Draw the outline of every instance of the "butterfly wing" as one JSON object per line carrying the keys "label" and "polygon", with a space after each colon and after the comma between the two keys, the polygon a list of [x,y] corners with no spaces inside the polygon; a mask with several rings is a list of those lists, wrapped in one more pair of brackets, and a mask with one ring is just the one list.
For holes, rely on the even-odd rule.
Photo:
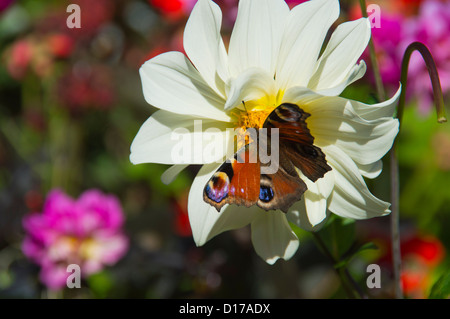
{"label": "butterfly wing", "polygon": [[250,143],[241,148],[232,159],[227,161],[218,168],[206,185],[204,189],[203,196],[205,201],[215,207],[219,211],[226,204],[233,204],[242,205],[248,207],[257,204],[259,196],[260,180],[260,165],[259,161],[251,161],[251,153],[256,152],[254,143]]}
{"label": "butterfly wing", "polygon": [[234,204],[249,207],[256,204],[265,210],[273,210],[280,209],[286,213],[293,203],[300,200],[304,192],[307,188],[306,184],[300,179],[296,170],[288,156],[285,147],[282,146],[275,164],[278,168],[276,172],[272,174],[261,174],[261,167],[269,165],[260,162],[259,156],[254,164],[249,160],[251,152],[257,152],[252,147],[255,143],[250,143],[240,149],[231,160],[224,163],[219,168],[213,175],[204,188],[203,196],[205,201],[213,206],[219,211],[226,204]]}
{"label": "butterfly wing", "polygon": [[306,125],[306,120],[310,115],[302,110],[296,104],[284,103],[275,109],[267,118],[263,126],[268,129],[268,135],[270,135],[271,128],[279,128],[279,144],[285,146],[285,151],[288,158],[292,163],[296,167],[309,179],[314,182],[319,178],[323,177],[331,168],[327,163],[325,155],[318,146],[313,145],[314,139]]}
{"label": "butterfly wing", "polygon": [[292,204],[300,200],[307,187],[305,183],[300,178],[294,166],[288,157],[287,152],[283,145],[280,145],[278,169],[274,174],[261,174],[260,183],[260,193],[257,205],[266,210],[273,210],[280,209],[286,213]]}

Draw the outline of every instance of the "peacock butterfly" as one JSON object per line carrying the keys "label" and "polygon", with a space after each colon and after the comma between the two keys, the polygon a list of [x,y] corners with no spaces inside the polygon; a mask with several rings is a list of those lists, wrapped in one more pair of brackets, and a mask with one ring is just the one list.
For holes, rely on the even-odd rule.
{"label": "peacock butterfly", "polygon": [[[267,138],[264,138],[258,129],[256,138],[250,140],[235,153],[233,157],[221,165],[206,184],[203,194],[204,200],[219,211],[226,204],[242,205],[248,207],[256,205],[266,210],[274,210],[279,209],[286,213],[291,205],[299,200],[308,187],[298,174],[296,167],[309,179],[314,182],[325,175],[331,168],[327,163],[325,155],[320,148],[314,145],[314,138],[307,127],[306,120],[310,115],[302,110],[299,106],[289,103],[284,103],[275,108],[267,117],[262,127],[267,133]],[[278,169],[274,172],[267,173],[267,163],[261,160],[261,155],[256,151],[257,147],[271,150],[272,136],[275,131],[278,135],[278,158],[276,164]]]}

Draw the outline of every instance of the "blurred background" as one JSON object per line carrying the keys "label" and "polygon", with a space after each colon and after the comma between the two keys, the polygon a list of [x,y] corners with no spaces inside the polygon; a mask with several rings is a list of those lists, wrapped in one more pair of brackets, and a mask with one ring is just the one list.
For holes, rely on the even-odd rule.
{"label": "blurred background", "polygon": [[[192,238],[187,215],[187,194],[198,167],[186,169],[170,186],[162,184],[160,177],[168,166],[154,164],[132,165],[129,161],[129,147],[141,125],[156,110],[144,101],[138,70],[144,61],[170,50],[183,51],[182,40],[184,25],[196,0],[45,0],[0,0],[0,298],[338,298],[346,296],[332,265],[317,247],[310,234],[295,228],[301,242],[299,250],[290,261],[279,261],[271,267],[256,255],[251,244],[249,228],[223,233],[202,247],[196,247]],[[437,124],[433,107],[431,86],[424,63],[414,53],[410,66],[406,109],[397,148],[400,166],[400,200],[402,264],[402,284],[406,298],[428,298],[435,282],[449,271],[450,221],[450,124]],[[390,95],[398,88],[401,60],[406,46],[413,41],[421,41],[428,46],[436,61],[448,107],[450,87],[450,2],[435,0],[394,0],[370,2],[378,5],[380,28],[373,28],[373,38],[384,83]],[[394,298],[390,249],[389,216],[372,220],[353,222],[336,219],[321,231],[322,237],[340,245],[337,254],[342,256],[358,243],[372,243],[369,248],[354,254],[348,262],[348,270],[369,298]],[[344,96],[369,103],[377,103],[369,56],[366,52],[362,58],[368,63],[368,74],[344,92]],[[65,273],[66,265],[81,262],[89,271],[83,275],[80,289],[68,289],[64,278],[58,281],[56,275]],[[389,164],[387,155],[383,172],[376,180],[366,180],[373,194],[389,202]],[[237,0],[216,0],[224,15],[222,29],[225,40],[229,37],[237,11]],[[359,1],[341,1],[341,15],[336,24],[361,17]],[[381,288],[366,288],[367,266],[373,262],[381,266]],[[66,22],[72,11],[66,12],[69,4],[78,4],[81,9],[81,28],[68,28]],[[65,207],[74,212],[71,216],[59,216],[58,211]],[[328,237],[330,228],[339,235],[339,239]],[[287,0],[290,7],[303,2]]]}

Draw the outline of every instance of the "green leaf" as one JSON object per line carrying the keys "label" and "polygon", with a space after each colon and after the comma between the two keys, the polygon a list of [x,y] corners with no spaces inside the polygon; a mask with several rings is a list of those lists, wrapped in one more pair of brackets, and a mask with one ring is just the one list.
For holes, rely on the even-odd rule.
{"label": "green leaf", "polygon": [[336,260],[341,260],[341,258],[350,248],[353,244],[355,239],[355,225],[354,220],[333,216],[319,233],[322,240],[330,252]]}
{"label": "green leaf", "polygon": [[450,270],[447,270],[435,283],[432,287],[430,292],[429,299],[446,299],[450,297]]}
{"label": "green leaf", "polygon": [[348,251],[341,257],[341,261],[337,263],[334,267],[337,269],[343,267],[344,267],[349,263],[351,259],[361,252],[368,250],[373,250],[378,248],[375,243],[371,242],[367,242],[369,243],[360,244],[356,244],[356,243],[350,247]]}

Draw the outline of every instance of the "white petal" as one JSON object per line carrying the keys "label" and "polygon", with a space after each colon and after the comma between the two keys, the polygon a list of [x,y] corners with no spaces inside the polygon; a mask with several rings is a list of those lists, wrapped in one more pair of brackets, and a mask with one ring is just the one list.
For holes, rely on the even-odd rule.
{"label": "white petal", "polygon": [[187,58],[181,52],[167,52],[156,57],[148,61],[140,68],[140,72],[143,88],[144,97],[148,103],[158,108],[175,113],[195,116],[223,121],[230,121],[230,117],[223,112],[223,107],[226,101],[221,97],[209,86]]}
{"label": "white petal", "polygon": [[333,169],[335,177],[335,185],[331,198],[330,196],[329,210],[337,215],[348,218],[359,219],[364,219],[386,215],[390,213],[390,204],[375,197],[368,189],[355,163],[341,150],[335,146],[328,146],[321,149],[326,153],[328,163]]}
{"label": "white petal", "polygon": [[308,88],[304,87],[292,87],[287,90],[283,96],[282,103],[292,103],[296,104],[301,108],[303,108],[303,106],[315,101],[316,100],[322,97],[322,96]]}
{"label": "white petal", "polygon": [[[177,164],[199,164],[215,162],[223,159],[231,146],[232,131],[227,130],[229,124],[224,122],[219,122],[205,119],[201,120],[188,116],[180,115],[161,110],[154,113],[141,127],[132,143],[131,148],[130,160],[133,164],[148,163]],[[215,151],[206,152],[207,148]]]}
{"label": "white petal", "polygon": [[308,217],[304,197],[301,200],[293,204],[286,216],[289,222],[290,222],[307,231],[316,231],[320,230],[325,223],[329,214],[329,210],[326,210],[326,217],[320,223],[313,226],[310,221]]}
{"label": "white petal", "polygon": [[189,58],[208,84],[218,93],[223,96],[224,90],[224,79],[219,78],[218,69],[223,70],[227,69],[227,53],[221,37],[220,31],[222,20],[222,14],[219,6],[210,0],[199,0],[193,9],[187,22],[184,34],[184,49]]}
{"label": "white petal", "polygon": [[333,33],[329,42],[325,50],[318,61],[316,69],[308,85],[308,87],[316,91],[332,88],[348,82],[348,77],[355,73],[353,70],[357,61],[360,57],[367,46],[370,39],[371,32],[371,28],[369,20],[365,18],[340,24]]}
{"label": "white petal", "polygon": [[164,184],[168,185],[173,182],[178,175],[189,165],[178,164],[180,165],[173,165],[170,167],[165,171],[163,173],[161,176],[161,180]]}
{"label": "white petal", "polygon": [[[242,73],[230,83],[229,91],[227,94],[228,98],[225,106],[225,110],[231,109],[242,104],[242,101],[254,101],[262,99],[262,98],[275,97],[277,92],[273,76],[271,76],[264,70],[260,68],[250,68]],[[264,101],[263,104],[268,105],[271,103],[276,103],[275,99],[272,101]]]}
{"label": "white petal", "polygon": [[339,2],[336,0],[316,0],[314,1],[308,1],[297,6],[291,11],[287,20],[279,57],[276,76],[279,87],[283,90],[295,86],[307,86],[314,71],[319,54],[328,30],[339,15]]}
{"label": "white petal", "polygon": [[344,77],[344,80],[335,86],[325,89],[316,90],[317,93],[326,96],[337,96],[341,94],[345,89],[349,85],[363,77],[366,71],[367,67],[364,61],[360,61],[360,63],[354,66],[350,71],[348,75]]}
{"label": "white petal", "polygon": [[327,204],[327,200],[331,193],[334,187],[334,174],[331,170],[324,175],[324,177],[319,179],[314,183],[305,177],[301,178],[306,182],[308,188],[304,194],[304,198],[307,215],[310,223],[313,227],[317,225],[323,221],[326,217]]}
{"label": "white petal", "polygon": [[273,264],[280,258],[287,260],[293,256],[297,250],[299,245],[299,242],[297,237],[290,227],[285,214],[280,211],[272,211],[266,212],[261,210],[251,224],[251,230],[252,242],[255,249],[256,253],[268,263]]}
{"label": "white petal", "polygon": [[203,200],[203,191],[206,184],[221,164],[209,164],[203,165],[193,182],[189,193],[188,202],[188,211],[190,223],[195,243],[199,246],[204,244],[213,237],[225,231],[243,227],[249,224],[255,217],[255,213],[261,210],[255,206],[254,208],[239,207],[235,205],[226,205],[222,208],[220,213],[213,207]]}
{"label": "white petal", "polygon": [[251,67],[257,67],[262,68],[270,74],[274,75],[285,21],[289,13],[289,8],[284,0],[239,0],[238,13],[234,28],[231,36],[229,48],[229,63],[231,75],[235,77],[240,73]]}
{"label": "white petal", "polygon": [[359,119],[337,118],[327,118],[323,117],[316,121],[311,121],[310,129],[317,140],[317,145],[336,145],[342,149],[355,161],[360,164],[367,165],[371,164],[381,159],[391,148],[398,132],[399,126],[398,120],[391,118],[386,118],[375,121],[366,122]]}
{"label": "white petal", "polygon": [[356,163],[362,176],[372,179],[375,178],[380,175],[381,172],[383,167],[383,163],[382,160],[379,160],[375,162],[374,163],[365,165],[357,163]]}
{"label": "white petal", "polygon": [[334,187],[334,175],[332,171],[327,172],[324,177],[319,179],[315,182],[312,182],[299,171],[299,174],[301,178],[306,184],[308,188],[305,192],[302,200],[294,204],[289,211],[289,221],[292,221],[300,227],[310,231],[325,220],[327,216],[327,200],[331,193]]}
{"label": "white petal", "polygon": [[401,85],[392,98],[381,103],[370,105],[355,101],[350,101],[354,109],[358,114],[360,116],[365,119],[369,120],[373,120],[384,117],[393,117],[396,109],[401,92]]}

